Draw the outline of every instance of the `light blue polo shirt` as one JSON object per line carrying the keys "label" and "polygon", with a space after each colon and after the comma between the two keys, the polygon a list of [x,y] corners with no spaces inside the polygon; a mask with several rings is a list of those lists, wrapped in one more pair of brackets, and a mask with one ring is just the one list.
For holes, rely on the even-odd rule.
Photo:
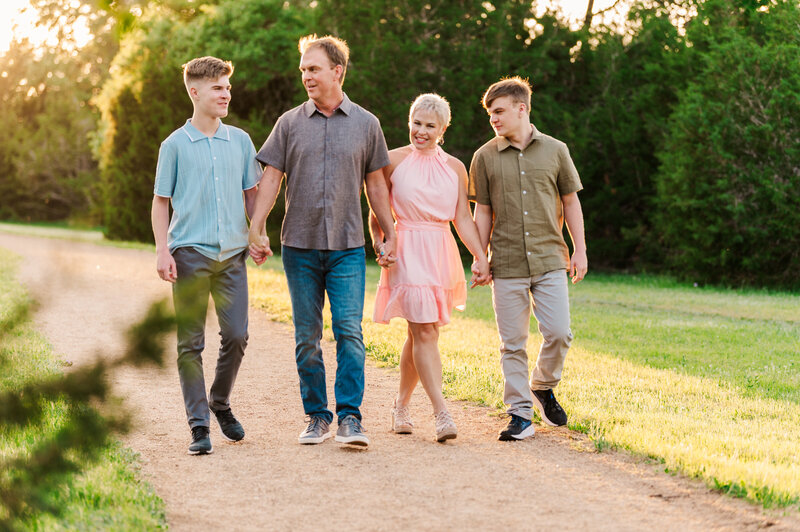
{"label": "light blue polo shirt", "polygon": [[206,136],[187,120],[185,125],[171,134],[160,146],[154,189],[154,195],[171,198],[173,210],[168,232],[168,246],[171,254],[176,248],[191,247],[213,260],[224,261],[248,247],[248,229],[244,204],[243,191],[256,187],[261,175],[261,168],[255,158],[256,153],[249,135],[240,129],[220,123],[213,137]]}

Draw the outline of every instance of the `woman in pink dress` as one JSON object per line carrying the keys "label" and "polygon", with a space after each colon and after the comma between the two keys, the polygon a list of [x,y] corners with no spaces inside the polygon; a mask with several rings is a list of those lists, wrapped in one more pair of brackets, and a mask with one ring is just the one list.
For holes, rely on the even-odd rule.
{"label": "woman in pink dress", "polygon": [[[405,318],[408,323],[408,335],[401,354],[399,392],[392,409],[392,430],[397,433],[411,433],[413,428],[408,405],[415,387],[420,380],[433,406],[437,442],[455,438],[458,432],[442,395],[442,369],[438,344],[439,326],[449,323],[452,308],[464,309],[466,300],[466,282],[459,252],[450,228],[452,220],[462,241],[474,256],[472,285],[489,283],[491,277],[488,263],[469,209],[467,195],[467,173],[463,163],[445,153],[439,146],[450,120],[450,109],[446,100],[435,94],[422,94],[411,105],[409,123],[411,144],[390,151],[390,165],[384,169],[396,223],[397,239],[397,262],[381,271],[373,318],[375,322],[387,324],[392,317]],[[374,242],[382,242],[383,236],[376,220],[371,216],[370,225]],[[376,254],[382,255],[381,244],[376,244]]]}

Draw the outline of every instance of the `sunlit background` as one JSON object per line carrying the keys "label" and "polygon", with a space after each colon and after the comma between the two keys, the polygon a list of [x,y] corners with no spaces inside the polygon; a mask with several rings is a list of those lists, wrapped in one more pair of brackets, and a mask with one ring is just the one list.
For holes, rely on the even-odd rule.
{"label": "sunlit background", "polygon": [[[27,0],[1,0],[0,5],[0,54],[8,50],[9,44],[14,38],[21,39],[26,38],[35,44],[49,43],[54,44],[55,36],[45,28],[36,27],[37,14],[34,9],[30,7]],[[584,18],[588,0],[541,0],[536,3],[540,14],[550,7],[558,8],[564,17],[577,23]],[[593,12],[600,12],[615,4],[615,0],[595,0],[593,8]],[[76,38],[79,43],[87,38],[87,32],[82,32],[80,28],[74,28]],[[81,3],[77,0],[73,0],[77,4]]]}

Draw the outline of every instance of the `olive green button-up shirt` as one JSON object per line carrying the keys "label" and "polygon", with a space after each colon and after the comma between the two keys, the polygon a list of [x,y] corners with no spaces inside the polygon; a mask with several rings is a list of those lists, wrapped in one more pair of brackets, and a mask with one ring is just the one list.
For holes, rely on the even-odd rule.
{"label": "olive green button-up shirt", "polygon": [[561,196],[581,190],[582,185],[566,144],[533,128],[533,135],[530,143],[522,150],[515,148],[505,137],[496,137],[485,144],[474,154],[469,171],[469,199],[492,208],[494,220],[490,243],[490,261],[494,278],[531,277],[555,270],[569,268],[569,252],[562,233],[564,218]]}

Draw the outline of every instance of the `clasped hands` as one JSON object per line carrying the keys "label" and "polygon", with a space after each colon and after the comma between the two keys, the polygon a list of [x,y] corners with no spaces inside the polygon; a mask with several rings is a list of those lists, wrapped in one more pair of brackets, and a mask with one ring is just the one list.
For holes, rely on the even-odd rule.
{"label": "clasped hands", "polygon": [[376,262],[382,267],[387,268],[393,265],[397,260],[395,240],[387,240],[375,243],[372,245],[376,255]]}
{"label": "clasped hands", "polygon": [[268,257],[273,256],[273,252],[270,247],[270,241],[265,231],[261,232],[258,232],[251,230],[249,234],[249,253],[256,265],[260,265],[264,263]]}
{"label": "clasped hands", "polygon": [[470,288],[474,288],[476,286],[483,286],[491,283],[492,277],[490,266],[488,260],[484,257],[478,259],[477,257],[473,262],[471,267],[472,275],[470,282]]}

